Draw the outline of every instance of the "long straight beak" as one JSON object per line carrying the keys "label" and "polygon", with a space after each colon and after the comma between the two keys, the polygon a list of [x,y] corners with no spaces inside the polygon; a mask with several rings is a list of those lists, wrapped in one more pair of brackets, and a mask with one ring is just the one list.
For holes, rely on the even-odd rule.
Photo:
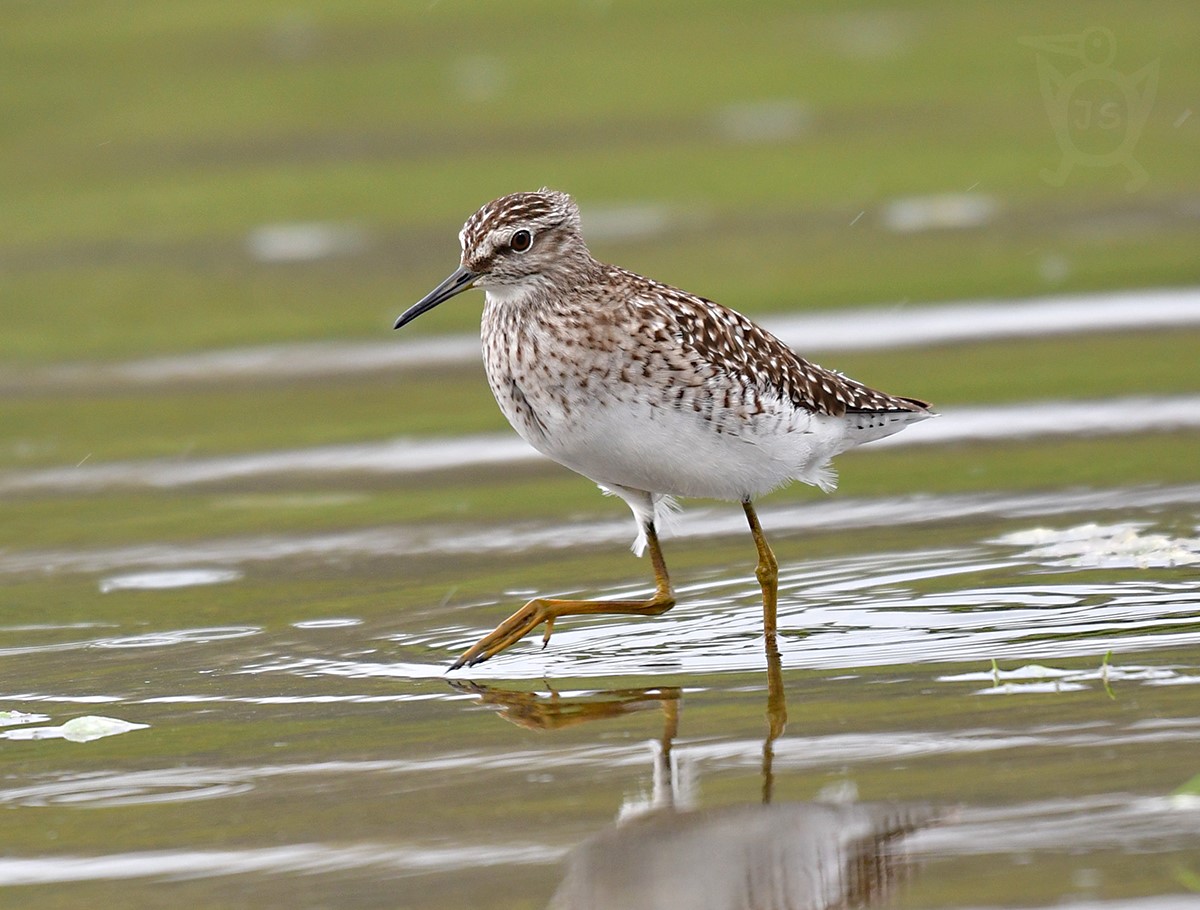
{"label": "long straight beak", "polygon": [[394,329],[399,329],[424,313],[456,295],[471,288],[479,275],[461,266],[423,298],[398,317],[394,325]]}

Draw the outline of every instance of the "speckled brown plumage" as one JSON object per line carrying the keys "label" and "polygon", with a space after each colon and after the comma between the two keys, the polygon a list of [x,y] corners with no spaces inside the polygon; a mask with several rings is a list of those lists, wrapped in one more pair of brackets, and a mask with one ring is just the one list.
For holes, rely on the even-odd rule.
{"label": "speckled brown plumage", "polygon": [[655,341],[660,344],[677,345],[681,353],[694,364],[710,364],[722,374],[747,387],[778,393],[798,408],[837,417],[853,412],[920,411],[929,409],[927,402],[885,394],[836,372],[817,366],[794,353],[788,346],[738,312],[714,302],[616,267],[608,267],[604,272],[604,284],[630,298],[633,319],[649,324],[660,323],[670,329]]}

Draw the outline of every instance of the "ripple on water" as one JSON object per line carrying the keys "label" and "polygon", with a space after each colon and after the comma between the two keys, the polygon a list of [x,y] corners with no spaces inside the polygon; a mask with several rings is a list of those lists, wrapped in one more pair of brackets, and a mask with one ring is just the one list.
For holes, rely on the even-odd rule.
{"label": "ripple on water", "polygon": [[254,626],[233,626],[174,630],[149,633],[139,635],[105,638],[90,642],[91,646],[101,648],[146,648],[188,644],[200,644],[261,634],[262,629]]}
{"label": "ripple on water", "polygon": [[63,776],[41,782],[8,788],[0,791],[0,805],[14,805],[35,807],[68,806],[83,808],[98,808],[208,799],[235,795],[253,789],[254,783],[232,769],[188,767],[126,772],[102,772]]}
{"label": "ripple on water", "polygon": [[299,629],[319,629],[342,628],[357,626],[362,624],[363,620],[355,618],[328,618],[303,621],[299,621],[292,623],[293,627]]}
{"label": "ripple on water", "polygon": [[[1179,556],[1196,550],[1196,542],[1131,531],[1124,525],[1090,531],[1071,528],[1059,535],[1084,563],[1046,555],[1055,532],[1040,531],[961,548],[881,553],[811,562],[781,572],[779,608],[780,650],[788,667],[830,669],[919,663],[978,662],[987,667],[995,660],[1033,662],[1197,645],[1200,641],[1200,590],[1186,578],[1189,568],[1175,568]],[[679,588],[679,604],[663,619],[577,618],[556,628],[551,646],[543,652],[535,636],[481,666],[456,674],[477,678],[599,677],[664,672],[691,674],[759,670],[763,665],[759,592],[753,580],[739,575]],[[424,678],[443,675],[447,662],[486,630],[457,628],[424,637],[397,636],[394,640],[406,653],[402,661],[295,658],[285,655],[245,670],[312,676]],[[1118,668],[1108,666],[1104,680],[1094,674],[1054,680],[1003,680],[1009,691],[1061,690],[1118,678]],[[1139,552],[1139,570],[1114,574],[1110,563],[1087,556],[1098,547],[1100,551]],[[1160,685],[1189,683],[1188,673],[1150,674],[1125,670],[1124,681]],[[413,659],[413,653],[429,654],[431,647],[440,653],[428,664]],[[609,592],[617,598],[642,589],[631,588]]]}
{"label": "ripple on water", "polygon": [[71,856],[59,857],[13,858],[0,857],[0,880],[8,886],[144,878],[175,880],[259,873],[308,875],[374,867],[400,875],[451,871],[495,865],[547,864],[559,860],[567,850],[559,845],[529,844],[473,844],[434,846],[397,843],[335,844],[310,843],[236,850],[161,850],[112,854],[92,857]]}
{"label": "ripple on water", "polygon": [[1148,797],[1123,794],[1104,794],[1091,797],[1023,803],[1004,807],[961,808],[953,826],[924,831],[905,843],[914,854],[960,855],[1005,852],[1017,854],[1033,851],[1070,849],[1074,851],[1117,849],[1129,852],[1140,852],[1174,846],[1200,834],[1200,815],[1184,802],[1167,797]]}
{"label": "ripple on water", "polygon": [[[43,654],[99,648],[110,649],[150,648],[190,644],[202,644],[260,634],[264,630],[254,626],[237,626],[170,630],[123,636],[110,636],[92,639],[78,639],[66,641],[56,641],[0,648],[0,657]],[[64,625],[64,629],[75,628]]]}

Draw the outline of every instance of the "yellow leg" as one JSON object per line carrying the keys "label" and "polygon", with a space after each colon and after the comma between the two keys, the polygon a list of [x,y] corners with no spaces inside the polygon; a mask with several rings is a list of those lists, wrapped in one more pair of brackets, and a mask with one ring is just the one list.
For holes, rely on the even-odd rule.
{"label": "yellow leg", "polygon": [[756,576],[762,589],[764,614],[764,634],[772,641],[777,628],[777,605],[778,565],[775,557],[763,534],[757,515],[750,501],[745,499],[742,503],[758,552],[758,562],[756,568]]}
{"label": "yellow leg", "polygon": [[544,622],[543,648],[548,643],[556,620],[561,616],[596,614],[621,614],[658,615],[670,609],[675,601],[660,546],[652,523],[647,523],[645,531],[656,579],[656,593],[648,600],[626,600],[608,601],[537,598],[530,601],[469,649],[451,666],[451,670],[475,665],[492,657],[514,644]]}

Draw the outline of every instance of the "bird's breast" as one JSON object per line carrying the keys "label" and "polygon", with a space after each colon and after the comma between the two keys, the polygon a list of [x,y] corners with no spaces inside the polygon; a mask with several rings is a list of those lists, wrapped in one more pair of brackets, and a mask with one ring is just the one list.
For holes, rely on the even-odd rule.
{"label": "bird's breast", "polygon": [[547,320],[526,312],[514,312],[506,306],[489,306],[485,308],[482,334],[484,364],[489,384],[502,412],[520,435],[541,451],[560,460],[560,454],[586,420],[587,409],[599,406],[604,398],[598,392],[608,378],[612,368],[605,358],[572,335],[570,325],[560,320]]}

